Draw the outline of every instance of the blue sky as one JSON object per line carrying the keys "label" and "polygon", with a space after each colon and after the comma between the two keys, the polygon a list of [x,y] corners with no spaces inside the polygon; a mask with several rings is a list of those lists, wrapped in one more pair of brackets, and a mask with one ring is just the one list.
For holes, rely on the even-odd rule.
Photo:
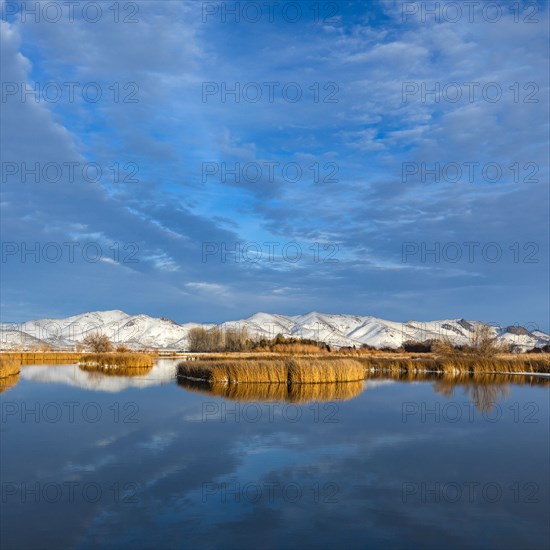
{"label": "blue sky", "polygon": [[[429,16],[430,2],[279,2],[270,15],[263,2],[161,1],[120,3],[118,23],[110,2],[100,2],[101,17],[76,7],[73,19],[60,1],[61,19],[54,21],[55,12],[24,13],[33,3],[2,2],[2,321],[13,321],[107,309],[204,322],[243,318],[257,311],[297,314],[312,310],[377,316],[400,321],[462,317],[504,324],[532,324],[549,329],[548,10],[547,2],[499,3],[480,2],[469,14],[464,3],[439,2],[439,12]],[[23,165],[40,167],[39,181],[21,176]],[[23,85],[40,89],[37,97],[21,95]],[[239,101],[220,89],[234,89],[240,85]],[[241,20],[222,11],[236,4]],[[63,92],[58,101],[47,100],[59,88]],[[59,179],[43,172],[62,168]],[[98,88],[103,96],[96,102],[90,101]],[[239,179],[223,171],[237,168]],[[67,164],[76,162],[74,179]]]}

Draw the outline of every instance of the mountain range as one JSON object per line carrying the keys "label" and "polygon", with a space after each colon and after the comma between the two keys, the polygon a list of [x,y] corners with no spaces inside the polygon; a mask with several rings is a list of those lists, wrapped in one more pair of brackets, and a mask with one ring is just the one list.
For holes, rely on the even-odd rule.
{"label": "mountain range", "polygon": [[[28,350],[47,345],[60,350],[74,349],[90,333],[100,332],[107,335],[115,343],[123,343],[133,349],[149,348],[184,351],[188,349],[188,334],[190,329],[198,327],[209,328],[219,326],[222,330],[231,328],[246,329],[253,338],[273,338],[279,334],[288,337],[306,338],[324,342],[336,348],[367,345],[377,348],[398,348],[406,341],[423,341],[431,339],[448,339],[457,345],[468,344],[476,327],[484,323],[462,319],[454,319],[425,322],[417,321],[397,322],[380,319],[375,317],[313,312],[297,316],[263,313],[257,313],[246,319],[226,322],[219,325],[195,323],[179,324],[165,317],[155,318],[143,314],[131,315],[119,310],[84,313],[61,319],[39,319],[16,324],[12,323],[0,323],[0,350],[19,349]],[[518,352],[550,344],[550,335],[536,329],[517,326],[492,327],[493,332],[499,341],[512,344]]]}

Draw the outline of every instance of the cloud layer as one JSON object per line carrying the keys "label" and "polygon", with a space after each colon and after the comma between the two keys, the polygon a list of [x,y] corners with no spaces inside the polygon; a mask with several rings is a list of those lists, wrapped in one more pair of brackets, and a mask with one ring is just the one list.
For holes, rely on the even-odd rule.
{"label": "cloud layer", "polygon": [[497,22],[483,3],[454,22],[450,11],[437,18],[421,14],[427,3],[338,3],[338,13],[316,12],[310,3],[300,1],[301,16],[293,23],[290,8],[251,22],[252,12],[241,12],[238,23],[216,2],[159,2],[139,2],[137,14],[104,12],[96,23],[76,8],[74,18],[67,12],[55,23],[26,14],[24,4],[13,14],[15,2],[3,3],[2,38],[2,303],[5,322],[112,308],[207,322],[247,316],[260,309],[294,314],[308,310],[368,314],[397,320],[462,317],[512,324],[533,322],[548,330],[548,8],[541,2],[534,16],[504,6]]}

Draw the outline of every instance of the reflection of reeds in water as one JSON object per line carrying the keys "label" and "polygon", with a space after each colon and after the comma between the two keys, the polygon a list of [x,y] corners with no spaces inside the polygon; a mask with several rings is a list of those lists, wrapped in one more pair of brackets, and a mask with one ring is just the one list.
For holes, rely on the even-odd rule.
{"label": "reflection of reeds in water", "polygon": [[111,376],[142,376],[148,374],[152,370],[153,366],[137,367],[109,366],[107,365],[100,366],[96,365],[80,364],[79,368],[85,371],[98,373]]}
{"label": "reflection of reeds in water", "polygon": [[328,383],[304,384],[270,383],[236,383],[232,384],[226,383],[213,383],[194,381],[179,376],[177,384],[185,389],[191,391],[238,401],[271,401],[276,402],[283,401],[299,403],[314,401],[350,400],[360,394],[363,389],[363,381]]}
{"label": "reflection of reeds in water", "polygon": [[16,385],[19,381],[19,373],[8,376],[0,378],[0,393],[2,393],[6,391]]}
{"label": "reflection of reeds in water", "polygon": [[117,352],[110,352],[108,353],[94,353],[82,355],[79,362],[81,366],[92,367],[104,367],[133,369],[138,368],[149,368],[153,366],[154,359],[152,355],[145,353]]}
{"label": "reflection of reeds in water", "polygon": [[474,384],[494,384],[498,385],[507,384],[542,386],[550,385],[550,377],[546,376],[528,375],[509,373],[492,373],[446,372],[428,371],[424,370],[414,371],[407,371],[401,370],[391,371],[383,369],[376,369],[378,370],[367,371],[366,379],[388,379],[400,381],[429,381],[438,382],[442,386],[447,384],[451,386]]}
{"label": "reflection of reeds in water", "polygon": [[476,381],[463,382],[459,385],[455,381],[441,380],[433,384],[434,391],[443,395],[448,398],[452,397],[456,388],[460,387],[469,395],[471,400],[481,412],[486,413],[490,412],[498,401],[506,399],[509,394],[509,385],[504,383],[499,384],[483,383]]}
{"label": "reflection of reeds in water", "polygon": [[473,400],[482,411],[489,411],[493,404],[507,395],[507,384],[527,384],[544,386],[550,384],[550,378],[516,374],[524,372],[541,373],[550,372],[550,357],[508,356],[489,358],[467,356],[449,357],[440,356],[422,357],[407,356],[329,357],[325,356],[311,358],[272,356],[263,358],[253,357],[240,357],[216,360],[213,356],[203,360],[181,362],[178,366],[179,383],[190,389],[196,389],[231,399],[246,400],[294,400],[299,401],[341,399],[352,398],[361,392],[363,379],[391,379],[403,381],[434,381],[434,390],[450,396],[456,386],[463,386],[471,395]]}
{"label": "reflection of reeds in water", "polygon": [[397,370],[393,372],[379,369],[371,372],[367,375],[367,379],[379,379],[402,381],[420,381],[433,382],[433,390],[448,398],[452,397],[457,388],[463,389],[470,396],[471,400],[480,411],[484,413],[490,412],[497,402],[508,397],[510,385],[525,385],[545,387],[550,386],[550,378],[532,375],[487,373],[449,372],[434,372]]}
{"label": "reflection of reeds in water", "polygon": [[178,366],[178,375],[186,378],[205,381],[212,384],[221,383],[259,383],[282,384],[311,384],[355,381],[364,379],[364,366],[356,360],[346,358],[316,359],[287,357],[261,360],[250,360],[238,359],[231,361],[205,361],[181,362]]}
{"label": "reflection of reeds in water", "polygon": [[364,385],[364,380],[357,380],[353,381],[348,381],[329,383],[303,384],[293,384],[289,386],[289,401],[294,402],[323,401],[350,400],[356,397],[363,391]]}
{"label": "reflection of reeds in water", "polygon": [[0,378],[4,378],[13,376],[18,374],[20,370],[20,361],[16,357],[4,355],[0,355]]}

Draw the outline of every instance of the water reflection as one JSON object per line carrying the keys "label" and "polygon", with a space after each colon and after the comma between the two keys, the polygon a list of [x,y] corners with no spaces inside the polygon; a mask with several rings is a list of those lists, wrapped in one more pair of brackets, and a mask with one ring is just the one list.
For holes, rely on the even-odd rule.
{"label": "water reflection", "polygon": [[470,398],[480,412],[487,413],[491,412],[499,401],[505,400],[509,397],[510,391],[509,385],[505,384],[482,383],[474,381],[457,383],[452,381],[444,380],[440,380],[433,384],[434,391],[448,398],[452,398],[455,394],[457,387],[461,387]]}
{"label": "water reflection", "polygon": [[433,390],[448,399],[452,398],[458,390],[462,390],[481,413],[490,413],[500,401],[508,399],[511,385],[524,385],[545,387],[550,385],[550,377],[533,375],[503,374],[488,373],[484,374],[462,373],[451,374],[439,373],[408,373],[388,374],[381,372],[370,374],[369,378],[375,379],[384,378],[402,381],[433,381]]}
{"label": "water reflection", "polygon": [[366,382],[360,381],[340,383],[290,384],[245,383],[237,384],[211,383],[191,380],[181,377],[177,377],[178,385],[185,390],[237,401],[284,401],[298,403],[349,400],[356,398],[364,389],[366,384],[371,386],[386,381],[432,381],[434,391],[448,399],[452,398],[460,389],[481,413],[489,413],[495,408],[496,404],[507,399],[510,393],[510,385],[528,385],[545,387],[550,384],[550,379],[546,377],[513,375],[444,375],[437,373],[417,373],[413,376],[407,372],[405,376],[398,374],[385,374],[367,377]]}
{"label": "water reflection", "polygon": [[20,374],[21,373],[17,373],[6,377],[1,377],[0,380],[0,393],[6,392],[6,391],[15,386],[19,382]]}
{"label": "water reflection", "polygon": [[119,374],[102,372],[96,369],[84,369],[75,364],[65,365],[27,365],[22,367],[21,374],[22,378],[26,380],[44,383],[62,384],[92,391],[100,391],[112,393],[118,393],[130,388],[145,388],[174,382],[177,361],[168,359],[159,359],[152,368],[147,368],[145,372],[136,373],[137,369],[129,369],[130,373]]}
{"label": "water reflection", "polygon": [[[162,360],[143,376],[111,376],[84,371],[76,366],[23,366],[18,384],[9,394],[10,410],[1,430],[1,476],[6,488],[1,508],[0,547],[5,548],[222,548],[425,548],[548,548],[549,404],[547,382],[529,377],[493,378],[481,385],[478,377],[451,380],[438,375],[406,380],[375,375],[362,383],[328,388],[324,385],[302,385],[293,389],[303,394],[256,385],[208,390],[175,382],[175,362]],[[464,409],[458,421],[443,412],[452,395],[460,407],[469,397],[509,399],[500,416],[487,419],[476,410]],[[503,491],[498,501],[481,489],[496,486]],[[533,423],[525,423],[530,402],[537,405]],[[404,406],[414,403],[416,412],[403,417]],[[344,398],[334,404],[308,401]],[[533,482],[537,484],[536,503],[531,502]],[[260,401],[241,405],[226,400]],[[463,489],[461,498],[456,499],[456,487]]]}
{"label": "water reflection", "polygon": [[364,390],[364,381],[343,382],[338,383],[294,384],[290,385],[284,384],[251,383],[229,384],[211,384],[191,381],[178,376],[178,385],[186,390],[238,401],[284,401],[298,403],[305,403],[315,401],[331,401],[350,400],[358,396]]}
{"label": "water reflection", "polygon": [[151,372],[154,366],[138,367],[115,367],[95,365],[79,364],[80,369],[88,372],[110,376],[126,376],[130,377],[143,376]]}

